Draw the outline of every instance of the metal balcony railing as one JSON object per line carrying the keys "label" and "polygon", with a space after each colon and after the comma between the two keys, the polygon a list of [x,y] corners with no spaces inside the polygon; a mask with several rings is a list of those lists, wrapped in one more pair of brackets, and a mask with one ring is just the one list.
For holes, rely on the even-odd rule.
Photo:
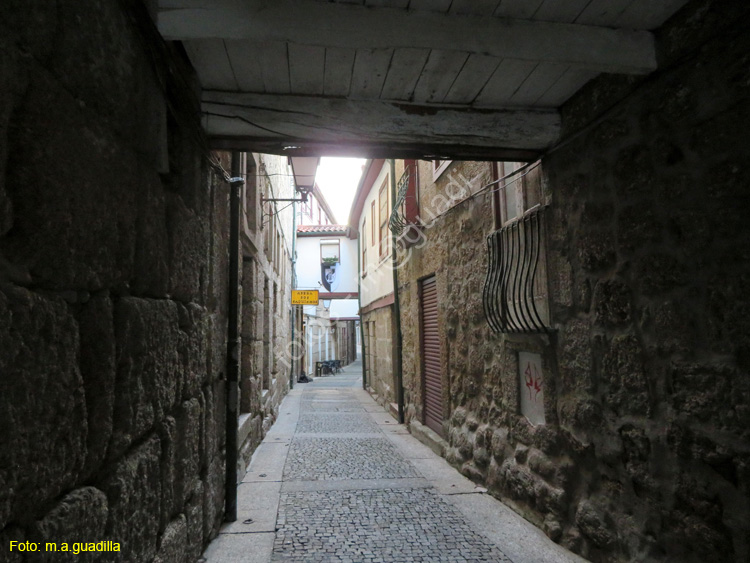
{"label": "metal balcony railing", "polygon": [[398,182],[396,198],[393,206],[389,221],[389,229],[397,236],[401,235],[409,223],[405,215],[405,202],[409,185],[410,176],[416,172],[413,166],[407,166]]}
{"label": "metal balcony railing", "polygon": [[546,265],[544,249],[544,220],[546,207],[539,206],[529,211],[516,221],[494,232],[487,237],[488,257],[488,268],[483,293],[483,303],[485,315],[491,329],[497,333],[545,333],[550,330],[548,315],[546,280]]}

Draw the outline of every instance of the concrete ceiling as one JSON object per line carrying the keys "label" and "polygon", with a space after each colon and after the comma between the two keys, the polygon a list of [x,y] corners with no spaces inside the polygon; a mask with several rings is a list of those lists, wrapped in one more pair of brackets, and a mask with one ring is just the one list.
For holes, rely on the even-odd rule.
{"label": "concrete ceiling", "polygon": [[214,146],[294,155],[350,154],[377,156],[530,159],[556,142],[560,132],[560,106],[591,79],[602,73],[647,75],[658,67],[652,32],[684,4],[684,0],[159,0],[157,25],[165,39],[181,41],[203,85],[204,126]]}

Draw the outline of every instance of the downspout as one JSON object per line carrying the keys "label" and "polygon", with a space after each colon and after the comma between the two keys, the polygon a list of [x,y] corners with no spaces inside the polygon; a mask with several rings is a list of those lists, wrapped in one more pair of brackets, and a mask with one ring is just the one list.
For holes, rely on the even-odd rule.
{"label": "downspout", "polygon": [[359,234],[357,238],[358,246],[358,250],[357,254],[358,260],[358,307],[360,322],[361,353],[362,355],[362,385],[364,390],[367,390],[366,371],[367,364],[366,361],[364,330],[364,326],[361,303],[361,276],[362,272],[361,270],[362,266],[361,261],[361,239]]}
{"label": "downspout", "polygon": [[[294,389],[295,371],[295,356],[297,352],[297,348],[295,344],[296,313],[296,306],[291,304],[291,310],[290,314],[291,318],[291,362],[290,385],[290,389]],[[291,274],[292,290],[296,289],[296,207],[296,203],[294,200],[292,203],[293,224],[292,235],[292,269]]]}
{"label": "downspout", "polygon": [[[402,366],[402,338],[398,284],[397,238],[395,232],[391,231],[392,245],[392,267],[394,299],[394,313],[396,329],[394,346],[395,348],[395,360],[393,364],[396,378],[398,414],[398,420],[402,425],[405,421],[404,410],[404,396]],[[395,204],[396,196],[395,159],[389,159],[390,169],[390,180],[391,202]]]}
{"label": "downspout", "polygon": [[226,410],[226,472],[225,495],[225,521],[234,522],[237,518],[237,494],[238,428],[240,359],[241,341],[239,330],[239,297],[240,293],[239,278],[240,230],[240,205],[241,189],[245,181],[240,175],[240,152],[233,151],[231,157],[230,202],[229,276],[228,309],[227,391]]}

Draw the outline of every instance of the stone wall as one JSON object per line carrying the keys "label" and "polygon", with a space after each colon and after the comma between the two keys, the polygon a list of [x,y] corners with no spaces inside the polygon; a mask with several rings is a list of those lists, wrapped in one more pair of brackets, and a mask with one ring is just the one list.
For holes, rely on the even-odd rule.
{"label": "stone wall", "polygon": [[372,310],[361,315],[362,322],[366,323],[365,338],[366,370],[366,384],[370,392],[378,403],[388,408],[390,404],[396,402],[396,391],[393,370],[393,359],[394,355],[393,344],[393,306],[389,305]]}
{"label": "stone wall", "polygon": [[292,272],[291,247],[293,232],[292,209],[284,202],[261,204],[260,198],[292,198],[296,195],[287,157],[254,153],[243,155],[246,165],[242,168],[247,180],[243,197],[242,264],[242,318],[241,331],[242,343],[240,387],[240,452],[238,472],[242,477],[254,451],[278,416],[278,408],[290,385],[293,351],[289,344],[291,340],[291,280]]}
{"label": "stone wall", "polygon": [[[479,197],[442,216],[426,234],[428,245],[416,250],[400,275],[407,416],[420,420],[422,399],[419,384],[418,333],[410,323],[418,313],[416,279],[437,273],[444,375],[447,459],[545,530],[550,537],[594,561],[746,561],[750,555],[750,449],[750,378],[748,374],[748,262],[747,182],[743,164],[749,161],[747,146],[750,38],[743,26],[747,9],[734,3],[693,2],[657,33],[661,69],[647,80],[603,78],[589,85],[563,108],[566,145],[543,160],[545,200],[549,204],[547,245],[551,316],[556,331],[548,336],[495,336],[488,330],[480,302],[486,262],[484,237],[492,231],[491,207]],[[546,424],[533,426],[519,412],[518,354],[523,351],[541,354]],[[445,186],[424,181],[425,190],[445,190]],[[580,128],[603,114],[593,127]]]}
{"label": "stone wall", "polygon": [[[102,557],[108,561],[195,561],[220,524],[223,508],[228,187],[208,168],[199,140],[194,101],[186,91],[180,99],[165,97],[164,88],[175,92],[165,65],[170,58],[179,67],[179,55],[147,39],[148,16],[134,19],[116,2],[3,2],[0,13],[0,357],[0,561],[44,561],[45,555],[22,557],[7,550],[11,539],[39,542],[119,542],[123,552]],[[56,555],[50,561],[87,561],[93,558]]]}

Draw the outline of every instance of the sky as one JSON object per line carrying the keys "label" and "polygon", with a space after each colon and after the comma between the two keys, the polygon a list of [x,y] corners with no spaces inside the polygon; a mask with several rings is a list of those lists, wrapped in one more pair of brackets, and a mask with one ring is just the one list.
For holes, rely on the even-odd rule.
{"label": "sky", "polygon": [[362,167],[367,160],[359,158],[322,157],[317,172],[316,181],[333,212],[336,224],[347,224],[350,209],[361,175]]}

